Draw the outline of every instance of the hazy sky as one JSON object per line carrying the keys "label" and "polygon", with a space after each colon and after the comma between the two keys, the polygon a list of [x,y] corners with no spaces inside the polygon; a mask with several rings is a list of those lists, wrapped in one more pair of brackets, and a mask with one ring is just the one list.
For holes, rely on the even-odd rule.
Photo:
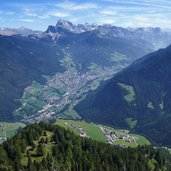
{"label": "hazy sky", "polygon": [[74,23],[82,23],[89,22],[87,23],[108,24],[112,24],[117,26],[128,27],[145,27],[150,26],[167,28],[171,28],[171,0],[91,0],[93,1],[85,0],[68,0],[64,1],[58,0],[0,0],[0,27],[17,27],[24,26],[32,29],[41,30],[46,30],[48,25],[55,25],[58,19],[60,18],[72,21]]}

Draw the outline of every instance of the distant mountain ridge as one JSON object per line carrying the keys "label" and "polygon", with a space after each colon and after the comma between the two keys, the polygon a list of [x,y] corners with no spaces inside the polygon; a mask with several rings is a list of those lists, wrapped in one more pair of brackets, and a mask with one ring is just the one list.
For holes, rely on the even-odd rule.
{"label": "distant mountain ridge", "polygon": [[20,35],[25,36],[32,35],[33,37],[42,38],[46,38],[46,36],[50,36],[52,39],[57,41],[62,34],[62,32],[66,31],[71,33],[80,34],[86,32],[95,32],[98,36],[111,38],[113,37],[118,38],[122,38],[130,40],[137,40],[144,41],[144,43],[148,42],[148,44],[151,44],[150,48],[154,49],[152,50],[157,50],[161,48],[165,48],[170,45],[171,39],[171,30],[169,29],[162,29],[158,27],[152,27],[126,28],[118,27],[113,25],[107,24],[97,25],[99,24],[87,24],[89,23],[81,24],[73,24],[72,22],[65,20],[61,19],[60,18],[55,26],[50,25],[45,32],[39,31],[34,31],[30,29],[24,27],[18,28],[20,29],[4,28],[0,28],[0,35]]}
{"label": "distant mountain ridge", "polygon": [[0,28],[0,35],[12,36],[13,35],[20,35],[24,36],[33,35],[38,35],[43,33],[40,31],[34,31],[23,26],[17,29],[18,28]]}
{"label": "distant mountain ridge", "polygon": [[87,24],[89,23],[84,24],[80,24],[76,25],[70,22],[70,21],[59,19],[56,25],[57,26],[49,26],[46,32],[50,32],[53,30],[51,30],[52,28],[57,31],[58,28],[62,28],[74,33],[80,33],[90,31],[94,31],[92,30],[98,29],[98,25],[94,24]]}
{"label": "distant mountain ridge", "polygon": [[57,26],[49,26],[45,33],[51,36],[52,38],[57,40],[60,36],[60,30],[63,29],[70,32],[80,34],[80,33],[89,32],[96,32],[98,36],[109,37],[122,38],[130,40],[138,40],[144,41],[150,43],[153,47],[154,50],[158,50],[160,48],[164,48],[170,45],[171,39],[171,31],[169,30],[164,30],[158,27],[152,27],[128,28],[124,28],[111,25],[107,24],[102,25],[92,24],[87,24],[89,23],[84,24],[80,24],[76,25],[70,22],[70,21],[59,19],[56,25]]}

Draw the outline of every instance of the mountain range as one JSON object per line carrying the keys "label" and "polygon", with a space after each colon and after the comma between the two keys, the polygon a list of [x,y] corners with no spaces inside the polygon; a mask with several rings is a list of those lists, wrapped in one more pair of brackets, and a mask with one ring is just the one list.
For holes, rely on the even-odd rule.
{"label": "mountain range", "polygon": [[112,25],[106,24],[102,25],[92,24],[85,23],[87,24],[80,24],[76,25],[68,21],[60,19],[57,23],[56,26],[49,26],[45,33],[45,35],[47,34],[51,36],[52,38],[57,40],[60,36],[60,32],[61,28],[62,30],[64,29],[70,32],[80,34],[80,33],[89,32],[95,32],[98,36],[103,37],[112,38],[110,37],[117,38],[121,38],[138,42],[141,41],[148,42],[146,43],[151,43],[151,46],[149,44],[149,48],[153,48],[154,50],[158,50],[159,48],[163,48],[168,46],[169,44],[170,46],[171,38],[171,30],[165,30],[157,27],[137,28],[127,28],[117,27]]}
{"label": "mountain range", "polygon": [[37,35],[43,33],[40,31],[34,31],[23,26],[17,29],[18,28],[0,28],[0,35],[4,35],[8,36],[17,35],[28,36],[29,34],[33,34]]}
{"label": "mountain range", "polygon": [[[47,118],[57,118],[62,116],[65,111],[73,111],[85,119],[100,123],[104,123],[112,126],[119,127],[129,128],[133,131],[145,134],[153,143],[168,145],[171,141],[168,137],[170,137],[169,125],[171,106],[170,102],[171,94],[169,89],[171,82],[170,60],[171,48],[169,45],[171,41],[171,31],[158,28],[123,28],[110,25],[82,24],[75,25],[68,21],[63,20],[59,20],[55,26],[49,26],[45,32],[33,31],[25,28],[15,29],[0,29],[0,35],[0,121],[9,120],[7,121],[21,120],[25,122],[37,122]],[[167,48],[165,49],[157,50],[161,48]]]}
{"label": "mountain range", "polygon": [[[1,69],[0,73],[1,77],[0,96],[0,101],[2,105],[0,107],[0,120],[8,119],[10,120],[14,119],[13,113],[17,113],[17,118],[20,116],[34,115],[46,105],[52,101],[52,98],[48,99],[47,95],[41,95],[37,97],[21,100],[26,90],[32,83],[34,81],[43,85],[48,81],[42,76],[54,76],[57,72],[61,73],[64,78],[68,77],[72,72],[73,68],[77,78],[72,82],[73,78],[69,80],[69,84],[76,85],[69,90],[62,91],[62,94],[57,93],[60,88],[61,90],[61,85],[59,85],[54,89],[49,90],[53,96],[53,100],[56,95],[59,99],[55,101],[56,105],[60,100],[62,108],[67,104],[63,104],[65,100],[60,98],[64,95],[73,91],[77,91],[84,86],[84,84],[90,85],[91,80],[96,76],[96,78],[102,77],[98,82],[109,77],[129,64],[134,60],[154,50],[151,47],[147,46],[152,43],[146,43],[142,40],[130,40],[118,37],[107,36],[107,37],[100,36],[95,30],[78,33],[71,32],[68,28],[71,23],[69,22],[60,20],[54,28],[57,29],[55,33],[60,35],[59,39],[54,39],[48,31],[49,27],[46,32],[40,34],[28,33],[23,35],[18,29],[19,34],[4,36],[6,35],[0,35],[0,61]],[[62,89],[68,89],[69,87],[64,84]],[[25,109],[18,113],[19,108],[23,108],[23,104]],[[66,76],[65,71],[68,71],[69,74]],[[84,77],[87,78],[85,83]],[[35,106],[36,101],[38,105]]]}

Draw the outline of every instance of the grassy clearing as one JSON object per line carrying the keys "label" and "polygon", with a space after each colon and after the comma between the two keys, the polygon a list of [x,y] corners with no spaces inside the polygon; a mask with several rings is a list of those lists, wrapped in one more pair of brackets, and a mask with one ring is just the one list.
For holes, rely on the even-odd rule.
{"label": "grassy clearing", "polygon": [[111,54],[111,58],[110,58],[112,62],[116,62],[127,61],[128,59],[127,55],[116,52]]}
{"label": "grassy clearing", "polygon": [[[70,125],[70,124],[75,125],[77,125],[81,127],[86,132],[89,137],[95,140],[103,142],[106,142],[106,139],[104,135],[103,135],[101,130],[99,126],[92,123],[88,123],[83,121],[65,120],[59,120],[55,123],[57,124],[71,130],[72,131],[73,131],[77,134],[79,134],[79,132],[73,129]],[[67,122],[67,126],[66,124]]]}
{"label": "grassy clearing", "polygon": [[133,142],[127,142],[123,140],[118,140],[116,141],[112,144],[117,145],[124,145],[124,147],[137,147],[137,143]]}
{"label": "grassy clearing", "polygon": [[138,136],[138,142],[136,142],[140,145],[146,145],[144,144],[149,145],[150,145],[150,142],[144,137],[140,135],[136,135]]}
{"label": "grassy clearing", "polygon": [[63,48],[64,58],[60,60],[61,67],[62,66],[66,68],[76,67],[76,65],[73,59],[71,54],[66,50],[68,49],[64,49]]}
{"label": "grassy clearing", "polygon": [[126,118],[126,121],[131,129],[135,128],[135,127],[137,124],[137,120],[135,120],[132,118]]}
{"label": "grassy clearing", "polygon": [[32,87],[36,89],[39,89],[43,86],[41,84],[35,81],[33,81],[32,86]]}
{"label": "grassy clearing", "polygon": [[93,63],[92,62],[88,68],[89,70],[93,71],[99,67],[97,64]]}
{"label": "grassy clearing", "polygon": [[63,113],[63,114],[74,119],[79,118],[80,118],[80,117],[76,111],[71,109],[68,110]]}
{"label": "grassy clearing", "polygon": [[[0,139],[2,137],[3,138],[5,133],[6,133],[6,137],[9,138],[15,135],[16,134],[18,129],[21,128],[25,127],[26,125],[22,123],[18,122],[14,123],[4,122],[0,122]],[[0,140],[0,143],[4,142]]]}
{"label": "grassy clearing", "polygon": [[[32,158],[32,163],[35,159],[35,161],[40,162],[42,161],[43,157],[47,155],[47,154],[51,152],[52,146],[54,146],[54,144],[52,143],[50,143],[52,135],[53,135],[53,133],[49,131],[44,131],[46,132],[46,136],[42,135],[39,139],[38,141],[34,141],[35,147],[33,150],[29,145],[26,149],[25,153],[23,155],[22,153],[22,158],[21,163],[26,166],[28,162],[27,150],[29,150],[31,158]],[[45,155],[43,156],[37,156],[37,147],[41,138],[48,138],[48,142],[47,144],[45,143],[43,144],[44,148],[44,151]]]}
{"label": "grassy clearing", "polygon": [[127,93],[124,97],[125,100],[129,103],[130,103],[135,100],[136,95],[133,87],[132,86],[121,83],[118,83],[118,85],[127,91]]}
{"label": "grassy clearing", "polygon": [[152,110],[155,108],[152,102],[148,102],[148,108]]}
{"label": "grassy clearing", "polygon": [[16,116],[20,116],[26,114],[24,111],[20,110],[17,110],[13,112],[13,115]]}
{"label": "grassy clearing", "polygon": [[98,79],[94,81],[93,82],[91,85],[91,90],[95,90],[99,87],[100,83],[100,80]]}
{"label": "grassy clearing", "polygon": [[149,166],[153,171],[155,168],[156,161],[154,159],[150,159],[152,160],[149,160],[148,165],[149,163]]}

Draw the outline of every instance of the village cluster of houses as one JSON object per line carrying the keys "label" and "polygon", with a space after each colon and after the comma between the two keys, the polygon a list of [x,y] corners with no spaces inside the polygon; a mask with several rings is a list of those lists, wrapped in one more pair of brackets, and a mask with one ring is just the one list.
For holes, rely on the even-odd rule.
{"label": "village cluster of houses", "polygon": [[136,143],[138,139],[139,138],[128,134],[121,133],[123,134],[118,135],[112,130],[102,127],[101,128],[101,129],[104,135],[106,136],[108,143],[112,144],[116,141],[119,140],[123,140],[127,142],[134,142]]}
{"label": "village cluster of houses", "polygon": [[[83,137],[88,137],[86,132],[82,129],[84,128],[82,128],[78,125],[70,124],[71,127],[77,131],[78,131],[80,136]],[[65,125],[68,125],[67,121],[66,123],[65,121]]]}
{"label": "village cluster of houses", "polygon": [[[108,143],[112,144],[116,141],[118,140],[122,140],[128,142],[132,142],[136,143],[138,139],[138,137],[131,135],[130,136],[127,131],[126,133],[123,129],[123,131],[121,130],[120,134],[116,134],[115,131],[112,130],[108,128],[104,127],[101,127],[100,126],[101,130],[105,136]],[[64,124],[67,126],[71,126],[74,130],[78,131],[80,136],[83,137],[88,137],[86,132],[78,125],[74,124],[70,124],[66,122]]]}

